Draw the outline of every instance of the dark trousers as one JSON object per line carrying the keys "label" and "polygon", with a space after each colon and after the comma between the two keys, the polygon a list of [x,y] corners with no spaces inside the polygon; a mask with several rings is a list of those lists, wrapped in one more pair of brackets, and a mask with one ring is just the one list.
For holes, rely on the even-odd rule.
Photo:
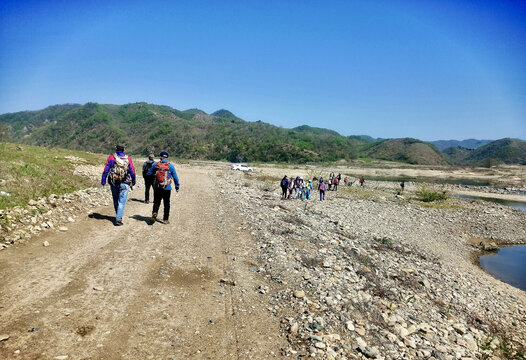
{"label": "dark trousers", "polygon": [[287,197],[287,193],[288,187],[282,187],[282,199],[286,199]]}
{"label": "dark trousers", "polygon": [[154,187],[154,197],[153,214],[157,214],[160,207],[161,200],[162,200],[164,205],[163,220],[169,220],[170,206],[170,200],[171,190],[166,190],[162,188],[156,187]]}
{"label": "dark trousers", "polygon": [[155,178],[153,177],[144,177],[145,187],[145,202],[149,202],[150,196],[150,188],[154,186],[154,182]]}

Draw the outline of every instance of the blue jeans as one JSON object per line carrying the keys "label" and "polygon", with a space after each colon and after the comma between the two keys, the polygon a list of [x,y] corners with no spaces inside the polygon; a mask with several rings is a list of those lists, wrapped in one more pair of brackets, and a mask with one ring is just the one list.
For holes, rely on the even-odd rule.
{"label": "blue jeans", "polygon": [[110,184],[116,215],[116,220],[121,222],[123,216],[124,208],[127,199],[128,193],[130,188],[128,184],[121,183],[119,184]]}

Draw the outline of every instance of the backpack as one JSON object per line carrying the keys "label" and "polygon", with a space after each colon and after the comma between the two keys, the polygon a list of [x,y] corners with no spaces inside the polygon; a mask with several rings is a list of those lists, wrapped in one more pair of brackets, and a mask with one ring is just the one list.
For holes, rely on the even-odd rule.
{"label": "backpack", "polygon": [[109,173],[109,181],[114,184],[123,182],[127,180],[128,176],[128,170],[129,160],[128,156],[120,157],[116,154],[113,154],[115,160],[113,165]]}
{"label": "backpack", "polygon": [[165,188],[169,185],[171,184],[171,180],[169,176],[169,162],[158,162],[155,167],[156,173],[155,178],[155,182],[157,187]]}
{"label": "backpack", "polygon": [[288,180],[286,179],[282,179],[281,184],[282,187],[287,187],[288,185]]}
{"label": "backpack", "polygon": [[147,160],[143,165],[143,177],[147,177],[148,170],[149,170],[154,162],[153,160]]}
{"label": "backpack", "polygon": [[325,183],[320,183],[319,187],[320,191],[324,191],[326,190]]}

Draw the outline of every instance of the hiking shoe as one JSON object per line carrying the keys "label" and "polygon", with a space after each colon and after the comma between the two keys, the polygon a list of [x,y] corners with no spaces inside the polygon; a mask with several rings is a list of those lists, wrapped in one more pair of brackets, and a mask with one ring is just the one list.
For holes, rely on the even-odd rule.
{"label": "hiking shoe", "polygon": [[164,222],[163,220],[164,224],[170,224],[170,221],[168,220],[164,220]]}
{"label": "hiking shoe", "polygon": [[147,200],[146,199],[145,204],[149,204],[149,200]]}
{"label": "hiking shoe", "polygon": [[150,220],[150,224],[152,224],[152,225],[156,222],[157,214],[158,213],[153,213],[151,218]]}
{"label": "hiking shoe", "polygon": [[122,226],[123,224],[122,220],[116,220],[115,222],[115,226]]}

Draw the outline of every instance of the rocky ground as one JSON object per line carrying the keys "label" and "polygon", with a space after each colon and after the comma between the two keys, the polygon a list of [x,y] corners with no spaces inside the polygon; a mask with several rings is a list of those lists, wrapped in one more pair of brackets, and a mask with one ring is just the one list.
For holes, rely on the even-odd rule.
{"label": "rocky ground", "polygon": [[[451,198],[446,204],[430,206],[412,200],[417,184],[408,183],[404,194],[397,195],[398,183],[367,181],[365,187],[340,188],[338,192],[328,192],[327,201],[319,202],[316,190],[311,201],[281,201],[278,192],[265,175],[266,168],[262,174],[224,174],[223,193],[239,203],[239,208],[260,247],[261,271],[282,288],[275,293],[275,306],[284,312],[282,328],[289,333],[290,346],[284,355],[292,357],[305,356],[324,358],[447,359],[504,358],[511,344],[523,350],[526,343],[526,297],[524,292],[500,282],[480,269],[473,260],[478,250],[472,239],[486,239],[503,244],[526,244],[526,212],[485,202]],[[466,186],[434,186],[441,190],[470,189]],[[289,175],[306,175],[297,169],[285,169]],[[502,194],[507,190],[485,190]],[[233,185],[236,191],[228,191]]]}
{"label": "rocky ground", "polygon": [[[302,168],[261,167],[248,174],[229,170],[225,163],[192,163],[178,168],[189,177],[194,175],[192,168],[205,175],[214,198],[200,199],[211,209],[206,223],[217,222],[220,233],[209,232],[208,242],[227,241],[243,235],[238,251],[217,247],[228,254],[222,261],[244,264],[235,271],[225,271],[219,280],[221,296],[227,296],[236,315],[252,313],[251,322],[239,317],[243,327],[235,327],[235,320],[229,320],[238,340],[231,352],[215,351],[216,358],[281,358],[356,359],[488,359],[525,358],[520,352],[526,345],[526,293],[489,276],[477,264],[476,255],[481,251],[478,240],[500,244],[526,244],[526,212],[491,203],[453,198],[444,203],[428,205],[414,200],[414,192],[420,185],[408,181],[404,193],[398,194],[398,183],[366,181],[366,187],[342,187],[336,192],[328,192],[326,201],[320,202],[315,191],[310,201],[280,201],[279,180],[285,171],[290,175],[305,175]],[[63,196],[35,200],[28,208],[3,211],[0,215],[3,253],[10,252],[9,245],[40,242],[45,247],[62,233],[76,232],[78,221],[91,213],[91,217],[109,204],[108,189],[94,188]],[[492,189],[456,185],[430,186],[440,190],[521,195],[521,182],[516,187]],[[194,347],[189,358],[211,358],[202,346],[198,350]],[[196,208],[193,195],[178,199],[182,207]],[[187,344],[203,340],[182,332],[179,342]],[[241,338],[251,339],[260,347],[251,353]],[[180,255],[189,269],[202,260]],[[87,176],[99,177],[100,168],[80,169]],[[174,238],[183,230],[189,237],[192,230],[184,230],[184,223],[172,228]],[[279,334],[262,331],[258,324],[270,331],[273,323],[279,324]],[[2,340],[4,330],[0,325],[0,349],[14,338]],[[189,253],[184,241],[180,244],[182,253]],[[210,335],[214,339],[221,339],[220,334]],[[185,318],[193,327],[192,318]],[[186,179],[182,176],[183,190]]]}

